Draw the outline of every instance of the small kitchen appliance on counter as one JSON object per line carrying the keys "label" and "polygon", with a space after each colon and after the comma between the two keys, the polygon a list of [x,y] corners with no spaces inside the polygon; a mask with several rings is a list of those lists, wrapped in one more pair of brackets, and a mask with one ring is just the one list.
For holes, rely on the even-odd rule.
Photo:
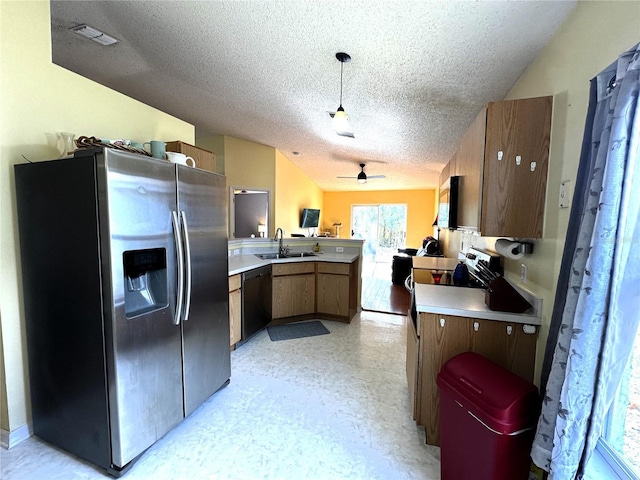
{"label": "small kitchen appliance on counter", "polygon": [[471,247],[467,253],[465,263],[471,271],[472,277],[484,287],[486,288],[485,299],[485,304],[490,310],[517,313],[522,313],[528,310],[532,305],[510,284],[501,276],[500,256],[491,254]]}

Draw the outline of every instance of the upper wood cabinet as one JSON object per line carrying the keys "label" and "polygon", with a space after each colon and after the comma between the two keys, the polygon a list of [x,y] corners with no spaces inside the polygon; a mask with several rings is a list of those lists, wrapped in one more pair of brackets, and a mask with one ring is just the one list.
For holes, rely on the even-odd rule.
{"label": "upper wood cabinet", "polygon": [[456,175],[460,176],[458,195],[458,228],[476,231],[480,229],[482,196],[482,185],[484,158],[487,109],[483,109],[471,125],[463,137],[456,155]]}
{"label": "upper wood cabinet", "polygon": [[490,103],[487,108],[482,110],[463,137],[455,156],[455,168],[444,167],[460,177],[458,204],[458,229],[478,231],[484,236],[500,236],[530,238],[542,238],[550,139],[552,96],[527,99],[511,100]]}
{"label": "upper wood cabinet", "polygon": [[215,154],[212,152],[189,144],[181,141],[166,142],[166,151],[182,153],[193,158],[197,168],[207,170],[216,173],[216,165]]}

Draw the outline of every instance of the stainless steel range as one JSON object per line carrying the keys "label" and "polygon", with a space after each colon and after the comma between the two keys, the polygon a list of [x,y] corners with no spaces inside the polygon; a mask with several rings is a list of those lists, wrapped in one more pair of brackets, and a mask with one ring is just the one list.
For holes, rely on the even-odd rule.
{"label": "stainless steel range", "polygon": [[500,255],[496,254],[492,254],[482,250],[471,247],[464,256],[464,261],[469,269],[470,277],[470,282],[469,287],[483,288],[487,288],[488,280],[493,276],[502,274],[502,268],[500,262]]}

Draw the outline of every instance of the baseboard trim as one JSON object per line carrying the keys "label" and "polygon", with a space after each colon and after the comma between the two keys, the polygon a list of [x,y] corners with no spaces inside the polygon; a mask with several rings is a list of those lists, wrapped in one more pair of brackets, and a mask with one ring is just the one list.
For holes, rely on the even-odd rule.
{"label": "baseboard trim", "polygon": [[2,448],[9,449],[17,445],[28,438],[33,434],[32,428],[30,424],[25,424],[10,432],[4,429],[0,429],[0,445]]}

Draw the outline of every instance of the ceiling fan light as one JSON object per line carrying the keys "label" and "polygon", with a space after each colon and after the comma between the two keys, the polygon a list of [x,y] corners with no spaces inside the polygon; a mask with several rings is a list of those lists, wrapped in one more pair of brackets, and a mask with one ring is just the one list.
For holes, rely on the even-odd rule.
{"label": "ceiling fan light", "polygon": [[358,183],[363,184],[367,182],[367,178],[366,174],[363,171],[358,174],[357,179]]}

